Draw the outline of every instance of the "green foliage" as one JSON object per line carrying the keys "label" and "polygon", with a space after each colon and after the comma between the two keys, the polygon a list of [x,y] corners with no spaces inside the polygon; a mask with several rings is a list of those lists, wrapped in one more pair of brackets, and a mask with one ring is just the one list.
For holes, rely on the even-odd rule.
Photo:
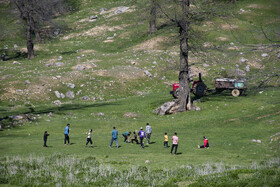
{"label": "green foliage", "polygon": [[65,0],[65,2],[67,5],[70,11],[77,11],[81,8],[82,4],[82,0]]}

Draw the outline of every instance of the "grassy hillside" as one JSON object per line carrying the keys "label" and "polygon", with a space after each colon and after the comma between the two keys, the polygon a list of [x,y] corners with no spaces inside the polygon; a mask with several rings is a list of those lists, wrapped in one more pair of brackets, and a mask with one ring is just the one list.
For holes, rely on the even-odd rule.
{"label": "grassy hillside", "polygon": [[[247,0],[228,5],[235,16],[229,16],[225,19],[213,18],[193,27],[204,34],[200,41],[204,47],[203,55],[190,55],[193,79],[197,79],[198,72],[202,72],[203,79],[210,89],[214,88],[214,78],[232,75],[237,67],[246,73],[249,88],[247,96],[233,97],[227,92],[219,94],[209,94],[196,102],[202,111],[192,111],[166,116],[156,116],[152,111],[173,97],[168,93],[172,88],[172,83],[178,82],[179,51],[178,29],[159,16],[158,31],[152,36],[148,36],[148,10],[146,6],[148,1],[83,0],[79,10],[56,18],[54,21],[66,25],[57,36],[35,44],[35,58],[31,60],[25,58],[26,51],[23,28],[14,11],[10,11],[11,6],[7,4],[0,4],[0,24],[6,26],[0,32],[0,51],[8,54],[7,61],[0,61],[0,122],[3,128],[0,132],[0,184],[23,185],[53,185],[118,186],[185,186],[189,185],[198,186],[240,186],[245,185],[258,186],[279,184],[280,90],[278,81],[273,80],[264,88],[255,88],[266,73],[271,74],[279,68],[279,58],[270,58],[271,54],[267,50],[251,51],[245,44],[263,44],[268,43],[261,31],[260,26],[272,28],[268,32],[279,29],[279,1]],[[126,131],[138,130],[149,122],[153,128],[152,143],[141,149],[139,145],[123,144],[121,134]],[[178,132],[179,140],[178,156],[170,155],[170,149],[163,148],[163,136],[166,131],[169,136],[169,146],[174,132]],[[119,132],[120,149],[109,148],[113,125]],[[72,145],[66,147],[63,143],[63,133],[66,123],[71,123],[70,137]],[[84,148],[88,129],[93,129],[93,148]],[[198,149],[197,145],[203,144],[202,136],[209,138],[210,149]],[[42,148],[44,130],[49,131],[48,148]],[[146,70],[152,73],[151,77],[144,74]],[[95,15],[99,16],[95,21],[89,18]],[[248,73],[243,69],[247,66],[251,67]],[[73,91],[74,98],[66,97]],[[214,50],[214,46],[219,46],[221,50]],[[247,61],[240,62],[241,57]],[[56,105],[58,99],[62,104]]]}

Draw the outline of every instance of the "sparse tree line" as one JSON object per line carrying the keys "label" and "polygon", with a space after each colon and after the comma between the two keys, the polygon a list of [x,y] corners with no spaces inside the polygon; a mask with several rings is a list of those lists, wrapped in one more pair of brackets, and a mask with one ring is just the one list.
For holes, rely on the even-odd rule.
{"label": "sparse tree line", "polygon": [[[173,26],[178,28],[178,39],[180,42],[180,54],[179,79],[179,96],[176,104],[175,111],[180,112],[193,109],[191,100],[190,79],[190,74],[189,53],[199,53],[203,50],[201,45],[201,41],[203,37],[199,32],[194,29],[193,25],[199,25],[207,20],[210,20],[214,17],[226,17],[224,9],[230,9],[231,4],[236,3],[236,0],[146,0],[151,4],[147,5],[150,9],[149,14],[149,35],[153,36],[153,33],[157,32],[157,17],[159,15],[167,21],[173,23]],[[28,58],[34,58],[34,35],[37,41],[41,41],[41,31],[46,29],[46,26],[52,24],[52,19],[70,10],[73,10],[76,5],[74,0],[11,0],[14,4],[18,11],[21,19],[26,27],[26,35]],[[279,49],[279,41],[269,46],[277,50]],[[272,75],[279,77],[279,72],[277,72]],[[262,33],[267,37],[265,32]]]}

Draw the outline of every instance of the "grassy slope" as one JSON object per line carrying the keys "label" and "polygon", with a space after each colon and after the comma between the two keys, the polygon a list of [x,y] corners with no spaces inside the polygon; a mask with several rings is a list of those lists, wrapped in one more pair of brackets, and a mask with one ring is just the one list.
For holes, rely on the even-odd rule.
{"label": "grassy slope", "polygon": [[[145,96],[138,103],[139,97],[134,97],[124,100],[113,102],[98,103],[89,105],[83,104],[76,104],[68,105],[54,110],[44,106],[43,112],[54,111],[54,117],[49,117],[45,115],[35,123],[30,124],[7,131],[1,132],[1,155],[28,155],[32,153],[48,155],[57,152],[62,152],[68,154],[82,156],[82,157],[91,155],[104,162],[116,161],[127,162],[132,165],[142,164],[147,160],[151,161],[151,167],[156,168],[179,166],[183,164],[199,164],[209,162],[223,162],[227,164],[240,165],[250,165],[252,162],[264,160],[279,155],[279,151],[277,141],[270,142],[270,137],[279,131],[279,108],[280,102],[279,97],[280,93],[278,88],[263,92],[262,94],[257,93],[248,97],[233,98],[229,95],[218,96],[218,95],[203,98],[201,103],[197,104],[203,109],[199,112],[191,112],[162,117],[151,114],[151,110],[153,109],[162,101],[168,100],[170,98],[152,94]],[[120,134],[124,131],[131,131],[145,125],[146,121],[151,123],[154,132],[152,138],[154,143],[142,150],[139,145],[134,145],[121,143],[121,148],[117,150],[108,148],[110,141],[110,134],[113,125],[117,126]],[[163,148],[163,136],[164,132],[168,132],[170,139],[175,130],[178,134],[180,139],[179,153],[183,153],[176,157],[169,155],[169,150]],[[75,144],[69,146],[63,146],[63,131],[66,123],[72,123],[71,130],[71,142]],[[94,131],[93,143],[96,147],[93,149],[84,149],[86,133],[91,127]],[[202,136],[205,135],[209,138],[211,149],[207,150],[200,150],[195,147],[202,142]],[[42,131],[47,130],[51,135],[48,142],[50,149],[42,149]],[[139,116],[135,119],[122,117],[125,112],[135,112]],[[92,116],[91,113],[96,113],[103,112],[105,116]],[[259,139],[263,142],[260,144],[251,142],[252,139]],[[34,111],[40,113],[40,107]],[[118,142],[122,142],[121,134]],[[68,112],[73,113],[69,116]]]}
{"label": "grassy slope", "polygon": [[[169,94],[170,87],[164,83],[177,80],[177,73],[169,66],[175,66],[178,56],[171,52],[178,52],[176,45],[176,38],[172,37],[171,41],[166,46],[154,47],[163,51],[134,51],[132,47],[153,38],[147,35],[147,20],[139,22],[143,15],[138,12],[127,13],[107,18],[100,17],[96,22],[77,23],[77,21],[99,13],[100,8],[110,8],[125,5],[120,1],[100,1],[87,1],[80,11],[67,16],[63,20],[69,25],[70,29],[64,36],[75,33],[82,33],[96,26],[108,25],[113,26],[124,25],[121,30],[108,31],[93,37],[77,37],[67,40],[59,38],[36,45],[40,47],[36,52],[36,58],[32,60],[17,59],[1,62],[1,76],[9,76],[1,81],[1,96],[5,95],[0,102],[0,117],[28,112],[28,107],[34,105],[35,114],[40,114],[40,118],[35,122],[0,132],[0,156],[11,155],[19,155],[28,156],[29,154],[48,155],[59,152],[80,157],[95,156],[99,161],[123,168],[129,165],[143,165],[146,159],[151,161],[148,167],[153,169],[172,168],[186,164],[198,165],[208,163],[223,162],[228,165],[239,165],[246,166],[256,162],[279,156],[278,140],[271,142],[269,137],[279,131],[280,89],[276,88],[267,89],[261,95],[256,91],[251,91],[247,97],[232,98],[229,94],[213,95],[203,98],[199,104],[202,110],[198,112],[189,112],[163,117],[153,115],[151,111],[172,97]],[[120,133],[137,129],[144,125],[149,121],[153,128],[152,144],[142,150],[140,146],[121,143],[121,149],[109,149],[111,126],[116,126]],[[276,9],[278,1],[271,1],[275,6],[269,5],[264,1],[241,1],[235,5],[236,11],[251,4],[259,4],[261,8],[250,9],[254,14],[242,14],[234,20],[234,24],[238,25],[237,33],[244,31],[245,38],[250,37],[246,30],[246,23],[253,21],[257,25],[267,20],[273,20],[277,15]],[[153,74],[158,76],[151,78],[143,77],[136,79],[124,79],[113,76],[99,76],[95,71],[87,70],[81,73],[73,72],[71,68],[76,65],[95,60],[101,60],[94,63],[98,66],[94,70],[108,70],[117,69],[111,73],[117,75],[118,67],[129,66],[131,61],[138,62],[135,66],[142,71],[147,69]],[[51,101],[56,99],[53,90],[57,90],[64,93],[70,89],[64,85],[70,81],[76,84],[75,92],[82,90],[82,96],[88,95],[98,99],[94,102],[81,101],[78,95],[74,100],[60,99],[65,104],[59,107],[52,105]],[[37,94],[31,99],[22,100],[28,96],[15,94],[11,96],[7,89],[27,89],[29,85],[23,85],[26,80],[31,81],[31,86],[38,87],[44,83],[51,92],[45,95]],[[217,76],[222,67],[230,69],[238,62],[240,56],[231,55],[231,62],[222,64],[211,64],[204,79],[209,87],[213,87],[213,77]],[[175,157],[170,155],[168,150],[163,148],[163,132],[168,132],[170,140],[174,131],[178,132],[180,143],[178,152],[183,153]],[[213,43],[218,42],[215,38],[223,36],[228,39],[223,43],[227,48],[229,43],[234,40],[229,30],[220,30],[220,32],[210,32],[216,30],[209,25],[209,41]],[[71,140],[74,144],[70,146],[63,146],[63,131],[66,123],[71,123]],[[94,131],[93,143],[96,147],[92,149],[84,149],[86,133],[91,127]],[[202,142],[202,138],[205,134],[209,139],[211,148],[207,150],[200,150],[195,147]],[[164,27],[155,36],[174,36],[175,29]],[[46,129],[51,135],[48,141],[49,149],[42,149],[42,136]],[[63,67],[45,67],[52,59],[66,63]],[[113,43],[104,43],[107,37],[112,36],[115,32],[118,36]],[[138,113],[136,119],[122,117],[127,112],[133,112]],[[260,53],[244,56],[249,59],[259,58]],[[251,139],[260,139],[262,144],[252,143]],[[64,80],[55,80],[51,77],[61,75]],[[136,96],[135,91],[145,92],[144,96]],[[23,47],[24,41],[18,38],[17,44]],[[216,24],[224,24],[223,20],[212,20]],[[153,61],[157,61],[156,68],[151,68]],[[11,64],[15,60],[19,61],[21,65]],[[90,53],[84,53],[83,50],[96,50]],[[53,117],[47,117],[48,112],[53,112]],[[105,116],[97,116],[98,112],[103,112]],[[13,42],[9,41],[9,48],[13,47]],[[63,56],[63,60],[57,60],[59,56]],[[127,6],[133,5],[129,0]],[[255,43],[254,37],[249,41]],[[1,41],[1,49],[5,46]],[[258,70],[252,69],[252,74]],[[160,79],[166,75],[166,80]],[[119,142],[123,139],[120,134]],[[261,12],[264,16],[257,16]],[[246,66],[240,63],[240,67]]]}

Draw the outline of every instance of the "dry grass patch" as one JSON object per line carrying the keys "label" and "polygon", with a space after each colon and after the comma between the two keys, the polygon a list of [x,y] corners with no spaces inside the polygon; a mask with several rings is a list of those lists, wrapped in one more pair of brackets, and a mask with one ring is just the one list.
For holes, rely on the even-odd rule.
{"label": "dry grass patch", "polygon": [[145,50],[149,49],[152,50],[156,49],[160,50],[160,48],[161,44],[169,40],[169,38],[168,37],[158,36],[160,37],[156,37],[146,41],[140,44],[135,46],[134,49],[139,50]]}
{"label": "dry grass patch", "polygon": [[216,39],[216,40],[221,41],[226,41],[230,40],[226,37],[219,37],[217,38]]}
{"label": "dry grass patch", "polygon": [[69,39],[83,36],[84,37],[92,37],[104,34],[105,32],[110,31],[110,32],[118,30],[124,30],[122,29],[128,26],[124,24],[123,25],[115,26],[106,26],[108,25],[97,26],[93,28],[86,31],[80,33],[76,33],[70,34],[61,38],[61,40],[69,40]]}
{"label": "dry grass patch", "polygon": [[222,26],[221,24],[221,29],[226,30],[231,30],[236,29],[239,27],[237,25],[227,24],[223,24]]}
{"label": "dry grass patch", "polygon": [[266,66],[264,65],[263,65],[255,61],[247,61],[246,64],[249,65],[254,68],[258,69],[262,69]]}
{"label": "dry grass patch", "polygon": [[263,5],[257,4],[251,4],[246,7],[248,8],[258,9],[262,9],[265,7]]}

